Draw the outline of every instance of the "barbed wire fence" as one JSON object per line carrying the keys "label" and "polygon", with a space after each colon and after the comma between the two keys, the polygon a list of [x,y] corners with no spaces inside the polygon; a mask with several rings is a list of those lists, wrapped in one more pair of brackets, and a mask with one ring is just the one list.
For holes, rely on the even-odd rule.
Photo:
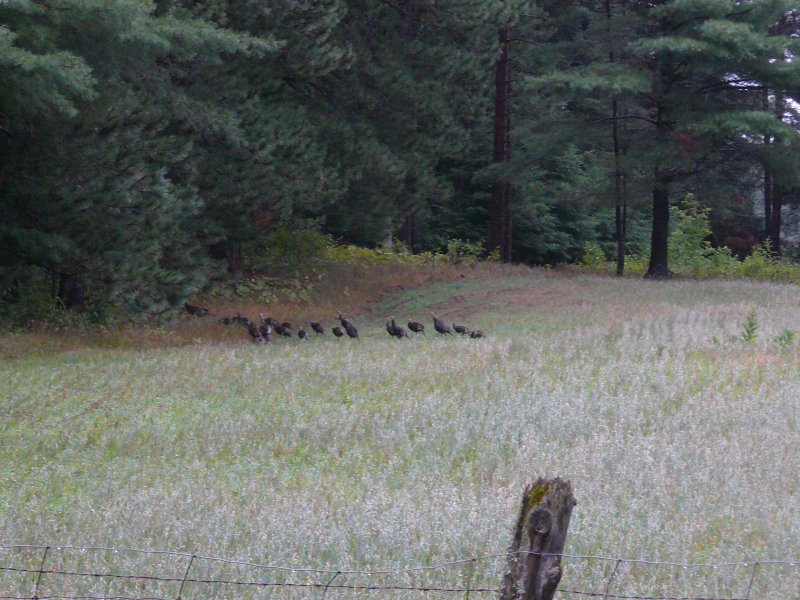
{"label": "barbed wire fence", "polygon": [[[183,552],[110,547],[9,544],[0,546],[0,600],[200,600],[208,598],[242,599],[301,598],[484,598],[499,597],[501,581],[509,559],[532,552],[504,553],[464,558],[428,565],[366,570],[298,567],[257,563]],[[565,575],[555,594],[557,598],[594,598],[624,600],[786,600],[800,597],[800,562],[794,559],[709,563],[682,563],[632,558],[569,554],[548,555],[560,557]]]}

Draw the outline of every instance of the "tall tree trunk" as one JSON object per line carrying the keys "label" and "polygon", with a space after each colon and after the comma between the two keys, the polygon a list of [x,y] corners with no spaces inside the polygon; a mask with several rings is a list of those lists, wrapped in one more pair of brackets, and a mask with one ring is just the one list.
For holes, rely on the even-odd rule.
{"label": "tall tree trunk", "polygon": [[[772,171],[769,165],[765,161],[764,168],[764,186],[763,190],[764,198],[764,240],[770,239],[772,200],[773,179],[772,175]],[[769,88],[764,90],[762,101],[762,109],[769,112]],[[769,146],[772,141],[770,134],[764,134],[764,145]]]}
{"label": "tall tree trunk", "polygon": [[398,240],[405,244],[408,250],[414,254],[420,253],[421,247],[421,237],[416,217],[414,213],[408,213],[398,233]]}
{"label": "tall tree trunk", "polygon": [[85,300],[86,286],[84,278],[80,275],[74,274],[60,273],[58,292],[57,298],[59,305],[66,309],[79,313],[85,312],[86,307]]}
{"label": "tall tree trunk", "polygon": [[511,193],[511,185],[505,182],[504,199],[504,236],[501,256],[502,262],[509,263],[512,259],[512,240],[513,225],[511,205],[512,194]]}
{"label": "tall tree trunk", "polygon": [[[668,264],[669,212],[669,197],[672,178],[659,158],[655,159],[653,174],[653,211],[651,241],[651,249],[648,270],[645,277],[655,279],[665,279],[671,276]],[[673,130],[668,107],[656,100],[656,136],[659,143],[666,146],[670,144]],[[659,71],[659,76],[654,96],[657,99],[669,94],[674,76],[674,65],[667,62],[661,61],[658,67]]]}
{"label": "tall tree trunk", "polygon": [[655,173],[653,192],[653,214],[650,259],[646,278],[663,279],[670,277],[671,273],[668,267],[669,205],[669,192],[670,178],[663,173],[657,165]]}
{"label": "tall tree trunk", "polygon": [[231,240],[224,239],[212,244],[209,248],[209,253],[211,257],[220,260],[226,260],[228,265],[227,269],[230,273],[243,271],[245,264],[245,259],[242,244]]}
{"label": "tall tree trunk", "polygon": [[[495,165],[502,165],[510,160],[510,57],[510,26],[506,25],[499,30],[499,39],[502,53],[496,63],[495,107],[493,161]],[[502,261],[507,262],[511,259],[511,241],[510,186],[503,175],[497,175],[494,180],[490,210],[490,222],[489,249],[492,251],[499,248]]]}
{"label": "tall tree trunk", "polygon": [[782,185],[778,184],[773,184],[772,195],[771,218],[769,232],[769,240],[770,249],[774,257],[781,257],[781,239],[782,217],[782,212],[784,193],[784,189]]}
{"label": "tall tree trunk", "polygon": [[626,201],[623,186],[623,174],[621,164],[618,112],[618,102],[615,98],[612,103],[612,133],[614,160],[615,226],[616,240],[616,276],[623,276],[625,263],[626,229]]}
{"label": "tall tree trunk", "polygon": [[[621,159],[619,118],[619,109],[618,100],[614,98],[611,105],[612,119],[612,140],[614,160],[615,223],[616,243],[616,276],[624,276],[626,233],[625,221],[626,203],[623,194]],[[609,40],[613,48],[614,41],[611,32],[612,9],[611,0],[606,0],[605,6],[607,19],[609,27]],[[612,48],[609,52],[609,62],[613,65],[616,61],[615,54]]]}
{"label": "tall tree trunk", "polygon": [[[768,235],[769,245],[773,255],[777,257],[781,256],[781,243],[780,243],[782,223],[782,212],[784,195],[785,191],[782,183],[773,176],[772,178],[771,203],[769,219]],[[775,117],[782,121],[785,109],[785,97],[783,93],[775,91]],[[777,144],[781,141],[776,136],[775,143]]]}
{"label": "tall tree trunk", "polygon": [[772,211],[773,180],[771,168],[767,165],[764,165],[764,214],[764,238],[769,239],[771,235],[772,217],[771,213]]}

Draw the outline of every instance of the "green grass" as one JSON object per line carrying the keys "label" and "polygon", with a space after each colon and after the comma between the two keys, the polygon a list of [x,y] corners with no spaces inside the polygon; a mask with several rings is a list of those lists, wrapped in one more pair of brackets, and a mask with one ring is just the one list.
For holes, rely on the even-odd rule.
{"label": "green grass", "polygon": [[[538,475],[570,478],[577,498],[566,551],[576,554],[625,555],[677,562],[719,562],[786,558],[800,549],[800,375],[798,351],[772,342],[781,331],[800,329],[798,287],[737,282],[651,282],[517,272],[505,277],[440,283],[391,295],[356,318],[363,337],[360,341],[324,339],[281,341],[266,347],[236,342],[141,350],[96,349],[0,362],[0,543],[96,545],[182,550],[263,563],[338,569],[426,564],[505,551],[523,487]],[[691,576],[676,569],[622,567],[615,592],[742,596],[751,571],[741,568],[698,571]],[[396,342],[382,329],[385,315],[429,321],[430,311],[488,332],[487,340],[427,336]],[[58,559],[69,565],[100,563],[109,568],[182,573],[186,563],[164,558],[82,554]],[[796,598],[798,567],[764,567],[758,573],[752,598]],[[613,564],[567,560],[563,588],[602,590]],[[499,586],[503,561],[480,562],[470,584]],[[30,592],[32,577],[0,572],[0,591]],[[735,340],[750,309],[755,309],[759,337],[751,344]],[[35,552],[0,550],[0,564],[38,565]],[[78,582],[45,577],[48,592],[76,591]],[[240,597],[287,597],[282,589],[236,590]],[[438,573],[438,583],[464,583],[463,568]],[[152,585],[146,593],[174,597],[175,587]],[[212,566],[197,564],[198,573],[212,573]]]}

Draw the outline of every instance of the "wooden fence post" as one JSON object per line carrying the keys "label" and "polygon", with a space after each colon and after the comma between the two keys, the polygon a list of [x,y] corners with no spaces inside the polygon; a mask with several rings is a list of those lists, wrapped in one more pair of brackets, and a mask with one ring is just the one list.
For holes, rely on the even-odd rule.
{"label": "wooden fence post", "polygon": [[562,575],[561,560],[572,510],[576,503],[569,482],[558,479],[545,480],[540,478],[533,485],[529,485],[524,491],[520,513],[507,559],[508,565],[501,589],[500,600],[552,600]]}

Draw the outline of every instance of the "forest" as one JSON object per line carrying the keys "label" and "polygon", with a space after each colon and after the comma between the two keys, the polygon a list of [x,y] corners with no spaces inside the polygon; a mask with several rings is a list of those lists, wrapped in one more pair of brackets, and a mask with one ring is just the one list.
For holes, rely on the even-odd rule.
{"label": "forest", "polygon": [[43,296],[80,313],[92,299],[138,314],[161,314],[178,308],[190,297],[242,272],[246,257],[287,236],[298,246],[323,236],[337,244],[370,247],[388,246],[412,253],[440,250],[453,240],[475,245],[502,262],[549,264],[581,260],[588,247],[598,248],[623,275],[627,255],[647,255],[646,277],[661,279],[671,276],[668,246],[671,210],[688,198],[711,219],[708,243],[743,259],[757,247],[788,260],[800,257],[796,209],[800,201],[800,89],[800,10],[793,0],[219,0],[0,0],[0,304],[11,306]]}

